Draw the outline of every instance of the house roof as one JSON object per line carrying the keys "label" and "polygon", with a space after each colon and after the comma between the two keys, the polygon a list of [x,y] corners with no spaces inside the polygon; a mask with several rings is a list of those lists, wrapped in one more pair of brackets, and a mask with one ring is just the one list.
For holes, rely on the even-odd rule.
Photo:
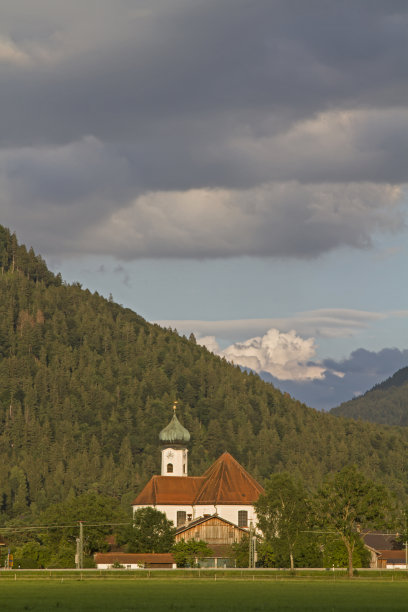
{"label": "house roof", "polygon": [[246,533],[249,531],[244,528],[238,526],[224,518],[216,514],[208,516],[200,517],[177,529],[175,534],[180,534],[206,522],[214,522],[214,518],[215,519],[233,527],[237,529]]}
{"label": "house roof", "polygon": [[260,484],[227,452],[224,452],[203,475],[204,482],[195,500],[195,504],[212,504],[216,505],[223,504],[251,504],[257,500],[260,494],[264,491]]}
{"label": "house roof", "polygon": [[192,505],[203,481],[203,477],[169,476],[153,476],[141,492],[133,502],[134,505],[158,505],[156,504],[170,505],[174,504],[179,505]]}
{"label": "house roof", "polygon": [[362,536],[365,544],[371,548],[377,551],[384,550],[389,550],[395,546],[395,542],[396,536],[394,533],[390,534],[381,533],[377,532],[369,532],[367,533],[363,533]]}
{"label": "house roof", "polygon": [[379,551],[380,553],[380,557],[378,558],[385,559],[388,561],[394,561],[403,562],[405,563],[406,558],[406,554],[405,550],[401,549],[403,550],[383,550]]}
{"label": "house roof", "polygon": [[215,505],[231,504],[238,505],[252,505],[264,490],[229,453],[225,451],[201,477],[153,476],[134,501],[132,505],[155,505],[159,504],[170,505],[204,505],[208,504]]}
{"label": "house roof", "polygon": [[116,562],[121,564],[144,563],[156,563],[160,564],[169,563],[175,563],[172,553],[130,553],[112,552],[110,553],[94,553],[94,560],[96,564],[112,564]]}

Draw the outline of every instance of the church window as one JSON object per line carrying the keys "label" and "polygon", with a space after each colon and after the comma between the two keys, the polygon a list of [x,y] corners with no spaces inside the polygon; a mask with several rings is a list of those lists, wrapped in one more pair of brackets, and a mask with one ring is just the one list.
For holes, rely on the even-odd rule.
{"label": "church window", "polygon": [[177,511],[177,527],[184,525],[186,522],[186,512],[184,511]]}
{"label": "church window", "polygon": [[173,465],[172,463],[168,463],[167,466],[167,473],[173,473]]}
{"label": "church window", "polygon": [[248,525],[248,512],[246,511],[240,510],[242,511],[238,511],[238,526],[241,527],[247,527]]}

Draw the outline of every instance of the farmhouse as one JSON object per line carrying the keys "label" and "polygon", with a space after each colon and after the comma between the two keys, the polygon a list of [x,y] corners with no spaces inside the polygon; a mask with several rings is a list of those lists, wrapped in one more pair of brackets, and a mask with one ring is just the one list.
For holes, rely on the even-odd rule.
{"label": "farmhouse", "polygon": [[[249,529],[251,523],[256,526],[256,516],[254,504],[264,490],[228,452],[223,453],[203,475],[198,477],[188,476],[188,452],[187,445],[190,439],[190,433],[181,424],[176,415],[176,406],[173,406],[174,414],[169,424],[159,434],[162,458],[160,476],[153,476],[133,502],[133,511],[144,507],[151,506],[164,513],[179,528],[191,526],[200,518],[217,517],[223,521],[223,526],[228,525],[227,532],[233,534],[233,541],[238,541],[243,530]],[[209,521],[196,523],[197,528],[193,533],[199,533],[198,527],[205,524],[210,527]],[[187,529],[185,535],[193,532]]]}
{"label": "farmhouse", "polygon": [[381,568],[398,569],[407,569],[407,559],[405,550],[381,550],[378,559],[377,567]]}
{"label": "farmhouse", "polygon": [[407,558],[405,549],[401,549],[400,546],[396,540],[396,533],[387,534],[374,532],[371,532],[363,534],[363,539],[366,547],[369,551],[371,555],[370,568],[376,568],[399,569],[407,569]]}
{"label": "farmhouse", "polygon": [[97,569],[110,569],[116,567],[123,567],[127,569],[158,568],[175,568],[176,566],[172,553],[142,553],[138,554],[118,552],[111,552],[109,553],[94,553],[94,559]]}

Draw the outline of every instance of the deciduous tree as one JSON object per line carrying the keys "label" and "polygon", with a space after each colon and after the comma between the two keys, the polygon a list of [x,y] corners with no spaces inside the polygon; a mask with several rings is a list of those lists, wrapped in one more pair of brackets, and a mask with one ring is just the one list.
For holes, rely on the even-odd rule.
{"label": "deciduous tree", "polygon": [[255,505],[258,518],[258,527],[263,532],[265,540],[272,544],[273,549],[283,549],[289,557],[291,570],[294,570],[294,559],[295,551],[301,532],[307,528],[310,511],[310,505],[305,491],[301,482],[295,480],[288,473],[272,474],[266,483],[265,488],[265,493],[261,495]]}
{"label": "deciduous tree", "polygon": [[384,522],[391,505],[389,493],[385,488],[369,480],[354,466],[344,467],[339,473],[328,479],[318,492],[315,499],[316,522],[322,528],[337,535],[346,546],[348,558],[348,576],[353,577],[353,555],[361,530],[369,528],[379,528]]}
{"label": "deciduous tree", "polygon": [[195,567],[197,564],[197,560],[201,559],[205,557],[210,557],[213,553],[206,542],[201,540],[192,540],[186,541],[182,540],[173,545],[172,552],[178,567]]}
{"label": "deciduous tree", "polygon": [[118,544],[125,547],[126,551],[130,553],[164,553],[169,552],[174,543],[174,535],[176,531],[172,522],[168,520],[165,514],[151,507],[139,508],[135,513],[132,524],[118,531],[117,540]]}

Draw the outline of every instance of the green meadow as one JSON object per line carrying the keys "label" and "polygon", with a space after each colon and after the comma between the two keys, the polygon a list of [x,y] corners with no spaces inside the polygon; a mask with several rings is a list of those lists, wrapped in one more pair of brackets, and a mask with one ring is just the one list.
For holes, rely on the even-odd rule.
{"label": "green meadow", "polygon": [[406,610],[408,606],[408,583],[407,579],[357,578],[350,581],[345,579],[291,578],[282,577],[278,579],[266,576],[246,577],[235,576],[190,578],[186,575],[178,578],[150,577],[139,578],[130,573],[127,578],[103,576],[96,577],[85,576],[82,580],[73,574],[48,576],[44,574],[35,576],[0,577],[0,610],[62,611],[115,610],[168,610],[172,611],[199,610],[231,611],[240,610],[256,611],[269,610],[311,610],[339,611],[358,610]]}

